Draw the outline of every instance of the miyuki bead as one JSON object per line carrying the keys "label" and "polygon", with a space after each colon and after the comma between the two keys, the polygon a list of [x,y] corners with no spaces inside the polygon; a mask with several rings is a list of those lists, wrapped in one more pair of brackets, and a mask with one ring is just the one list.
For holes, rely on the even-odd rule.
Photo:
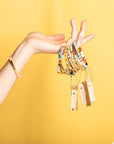
{"label": "miyuki bead", "polygon": [[80,49],[76,50],[79,52],[80,52]]}
{"label": "miyuki bead", "polygon": [[59,50],[60,53],[63,53],[61,52],[63,51]]}
{"label": "miyuki bead", "polygon": [[76,54],[75,57],[76,58],[78,58]]}
{"label": "miyuki bead", "polygon": [[73,71],[71,70],[70,74],[73,74]]}
{"label": "miyuki bead", "polygon": [[85,57],[83,51],[80,52],[82,57]]}
{"label": "miyuki bead", "polygon": [[83,61],[85,61],[85,59],[86,58],[82,57]]}

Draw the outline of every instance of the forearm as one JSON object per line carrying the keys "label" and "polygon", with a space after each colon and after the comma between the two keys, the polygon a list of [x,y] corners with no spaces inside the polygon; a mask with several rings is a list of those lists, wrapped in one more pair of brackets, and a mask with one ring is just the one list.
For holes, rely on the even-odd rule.
{"label": "forearm", "polygon": [[[2,68],[1,67],[0,74],[0,106],[4,100],[15,82],[17,78],[17,76],[14,70],[9,61],[8,60]],[[32,55],[32,53],[31,49],[28,44],[26,40],[24,40],[17,48],[14,53],[13,53],[11,57],[12,57],[14,63],[17,70],[18,71],[20,72],[23,68]]]}

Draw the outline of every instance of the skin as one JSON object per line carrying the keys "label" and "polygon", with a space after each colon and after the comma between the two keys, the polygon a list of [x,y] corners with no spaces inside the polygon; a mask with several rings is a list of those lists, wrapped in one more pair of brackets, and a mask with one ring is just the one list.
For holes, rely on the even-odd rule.
{"label": "skin", "polygon": [[[85,37],[84,37],[86,26],[86,21],[83,21],[81,24],[80,30],[78,34],[77,29],[74,18],[72,19],[70,23],[72,28],[71,37],[66,41],[64,41],[65,37],[64,34],[58,34],[50,36],[46,36],[42,34],[37,32],[33,32],[29,33],[26,37],[16,49],[12,55],[11,56],[18,72],[20,72],[31,57],[33,55],[43,53],[54,54],[58,54],[59,50],[62,46],[70,45],[73,43],[71,42],[77,41],[77,48],[81,46],[93,38],[94,38],[94,35],[89,35]],[[7,61],[4,66],[0,69],[0,105],[1,105],[7,96],[9,92],[14,84],[17,78],[17,76],[12,67],[9,61]]]}

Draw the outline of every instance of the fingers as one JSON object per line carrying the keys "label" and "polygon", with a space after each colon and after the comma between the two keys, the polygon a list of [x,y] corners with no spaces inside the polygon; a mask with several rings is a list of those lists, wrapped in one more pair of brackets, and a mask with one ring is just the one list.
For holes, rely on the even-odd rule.
{"label": "fingers", "polygon": [[84,44],[89,41],[95,37],[94,35],[89,35],[84,38],[83,39],[80,46]]}
{"label": "fingers", "polygon": [[77,29],[76,24],[74,19],[72,19],[70,23],[71,23],[72,30],[71,35],[72,36],[68,39],[67,44],[68,45],[70,45],[76,40],[77,36]]}
{"label": "fingers", "polygon": [[66,38],[65,37],[63,34],[55,34],[57,35],[47,36],[47,38],[53,41],[58,41],[56,42],[62,41]]}
{"label": "fingers", "polygon": [[65,39],[65,36],[62,34],[58,34],[50,36],[47,36],[41,33],[37,32],[32,32],[30,33],[29,33],[27,37],[30,38],[30,37],[34,37],[35,39],[35,37],[42,40],[47,41],[47,42],[55,44],[61,42]]}
{"label": "fingers", "polygon": [[[53,44],[53,48],[52,53],[58,54],[56,53],[58,53],[60,48],[64,46],[66,46],[67,42],[63,41],[64,42],[61,42],[57,44]],[[81,46],[87,42],[95,37],[94,35],[89,35],[84,38],[83,39],[80,45]]]}
{"label": "fingers", "polygon": [[71,35],[73,40],[76,40],[77,34],[77,29],[75,21],[75,19],[72,19],[71,22],[72,30]]}
{"label": "fingers", "polygon": [[32,32],[30,33],[29,33],[27,37],[28,37],[28,38],[33,36],[34,37],[38,37],[36,38],[43,39],[47,37],[41,33],[37,32]]}
{"label": "fingers", "polygon": [[61,42],[57,45],[60,47],[66,46],[66,41],[62,41],[64,42]]}
{"label": "fingers", "polygon": [[86,21],[84,20],[81,24],[80,31],[77,38],[77,48],[81,46],[80,45],[84,37],[85,33],[86,25]]}

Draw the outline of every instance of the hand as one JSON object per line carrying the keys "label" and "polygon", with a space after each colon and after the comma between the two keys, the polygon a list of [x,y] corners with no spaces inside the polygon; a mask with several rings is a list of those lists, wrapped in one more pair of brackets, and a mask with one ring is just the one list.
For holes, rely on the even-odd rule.
{"label": "hand", "polygon": [[77,43],[77,48],[81,47],[84,44],[90,40],[94,38],[94,34],[93,36],[92,34],[85,37],[84,37],[86,26],[86,21],[83,21],[81,24],[80,30],[78,34],[77,33],[77,28],[75,22],[75,21],[73,18],[71,21],[72,32],[71,33],[71,38],[68,39],[67,42],[64,41],[65,37],[63,34],[58,34],[50,36],[46,36],[42,34],[37,32],[33,32],[29,33],[27,37],[25,38],[25,42],[26,40],[32,52],[32,54],[43,53],[55,53],[57,54],[59,50],[62,46],[71,45],[75,40]]}
{"label": "hand", "polygon": [[63,34],[58,34],[50,36],[46,36],[40,33],[36,32],[33,32],[29,34],[28,35],[25,39],[24,41],[28,41],[27,42],[29,46],[32,50],[32,54],[43,53],[58,53],[58,52],[60,48],[61,47],[66,45],[66,42],[64,41],[65,37]]}
{"label": "hand", "polygon": [[92,36],[92,34],[85,37],[84,37],[86,26],[86,21],[82,21],[79,33],[77,35],[77,28],[75,22],[75,21],[73,18],[71,21],[72,32],[71,33],[71,39],[70,37],[67,41],[67,45],[71,45],[75,40],[77,43],[77,48],[81,47],[81,46],[87,42],[95,37],[93,34]]}

